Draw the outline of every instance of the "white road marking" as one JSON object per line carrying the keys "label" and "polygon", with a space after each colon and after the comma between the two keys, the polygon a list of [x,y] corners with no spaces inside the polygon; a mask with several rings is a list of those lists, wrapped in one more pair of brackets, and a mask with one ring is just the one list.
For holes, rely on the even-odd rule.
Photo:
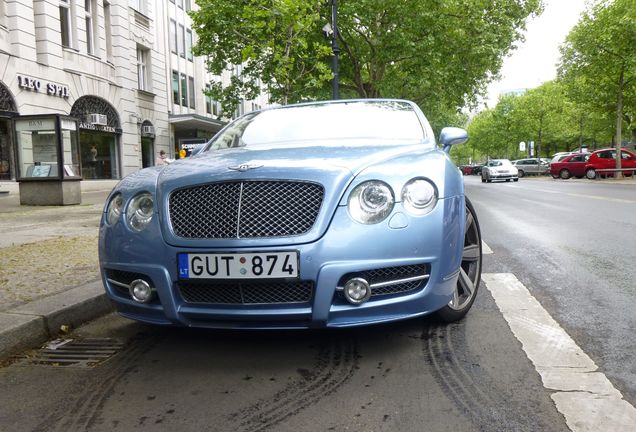
{"label": "white road marking", "polygon": [[487,244],[482,240],[482,254],[486,255],[489,254],[493,254],[493,252]]}
{"label": "white road marking", "polygon": [[603,373],[597,372],[598,367],[593,361],[571,338],[530,293],[527,289],[513,274],[505,273],[498,274],[492,273],[481,276],[516,338],[521,342],[523,349],[541,376],[545,388],[556,391],[550,395],[558,411],[562,413],[570,430],[577,432],[611,431],[616,432],[634,432],[636,423],[636,408],[623,399],[622,395],[611,383]]}
{"label": "white road marking", "polygon": [[547,193],[552,194],[557,194],[569,196],[577,198],[582,198],[613,202],[620,203],[624,203],[629,204],[636,203],[636,201],[624,199],[601,196],[596,195],[584,194],[573,193],[558,191],[536,188],[514,185],[515,188],[522,188],[525,190],[531,190],[537,192]]}

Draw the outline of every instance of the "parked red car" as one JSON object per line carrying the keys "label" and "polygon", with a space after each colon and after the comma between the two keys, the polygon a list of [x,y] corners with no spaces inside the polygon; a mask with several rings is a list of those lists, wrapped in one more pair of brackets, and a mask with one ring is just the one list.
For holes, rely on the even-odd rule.
{"label": "parked red car", "polygon": [[568,179],[572,177],[581,178],[585,176],[586,163],[590,157],[591,153],[573,153],[575,154],[568,155],[564,158],[556,162],[550,162],[550,172],[553,178]]}
{"label": "parked red car", "polygon": [[[597,173],[596,170],[603,169],[616,169],[616,148],[609,148],[607,149],[597,150],[591,154],[585,166],[585,174],[587,178],[592,179],[596,178],[597,174],[604,176],[613,176],[613,173]],[[621,149],[621,168],[628,169],[636,169],[636,155],[633,153],[624,149]],[[625,175],[632,175],[633,173],[626,172]]]}

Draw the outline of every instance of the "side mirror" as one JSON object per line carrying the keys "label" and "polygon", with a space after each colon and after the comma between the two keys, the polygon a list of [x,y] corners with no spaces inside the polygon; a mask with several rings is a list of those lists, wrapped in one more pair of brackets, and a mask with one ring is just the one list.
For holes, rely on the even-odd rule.
{"label": "side mirror", "polygon": [[443,152],[449,153],[452,146],[465,143],[468,138],[468,134],[464,129],[455,127],[446,127],[442,129],[440,136],[440,142],[443,148]]}

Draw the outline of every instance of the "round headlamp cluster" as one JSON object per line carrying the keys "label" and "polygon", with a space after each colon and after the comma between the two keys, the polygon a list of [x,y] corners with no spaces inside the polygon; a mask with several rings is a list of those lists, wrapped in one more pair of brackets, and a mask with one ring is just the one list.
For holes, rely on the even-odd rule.
{"label": "round headlamp cluster", "polygon": [[134,197],[130,202],[127,209],[127,221],[130,228],[135,231],[142,231],[152,220],[154,208],[154,201],[152,195],[149,193],[143,193]]}
{"label": "round headlamp cluster", "polygon": [[123,196],[119,193],[113,196],[110,201],[107,207],[106,214],[106,220],[109,225],[114,225],[118,221],[123,209]]}
{"label": "round headlamp cluster", "polygon": [[437,201],[437,191],[434,185],[424,179],[413,179],[404,186],[402,193],[402,199],[404,207],[411,213],[418,215],[424,215],[430,212],[434,208]]}
{"label": "round headlamp cluster", "polygon": [[[126,211],[126,222],[130,229],[139,232],[146,228],[152,219],[154,211],[154,199],[150,193],[144,192],[133,197],[128,204]],[[106,223],[111,226],[116,224],[119,220],[123,212],[124,204],[124,200],[121,193],[117,193],[111,197],[106,209]]]}
{"label": "round headlamp cluster", "polygon": [[374,180],[362,183],[356,187],[349,196],[348,207],[352,218],[357,221],[364,224],[372,224],[380,222],[386,218],[392,210],[395,202],[392,190],[386,183]]}

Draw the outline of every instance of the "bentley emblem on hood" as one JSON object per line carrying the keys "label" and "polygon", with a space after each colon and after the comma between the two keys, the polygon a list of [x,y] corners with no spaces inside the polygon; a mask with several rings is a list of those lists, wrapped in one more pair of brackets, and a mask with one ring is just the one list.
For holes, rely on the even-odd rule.
{"label": "bentley emblem on hood", "polygon": [[251,169],[254,169],[262,167],[264,165],[254,165],[252,166],[248,164],[240,164],[242,165],[234,166],[229,166],[228,169],[237,171],[241,172],[245,172]]}

